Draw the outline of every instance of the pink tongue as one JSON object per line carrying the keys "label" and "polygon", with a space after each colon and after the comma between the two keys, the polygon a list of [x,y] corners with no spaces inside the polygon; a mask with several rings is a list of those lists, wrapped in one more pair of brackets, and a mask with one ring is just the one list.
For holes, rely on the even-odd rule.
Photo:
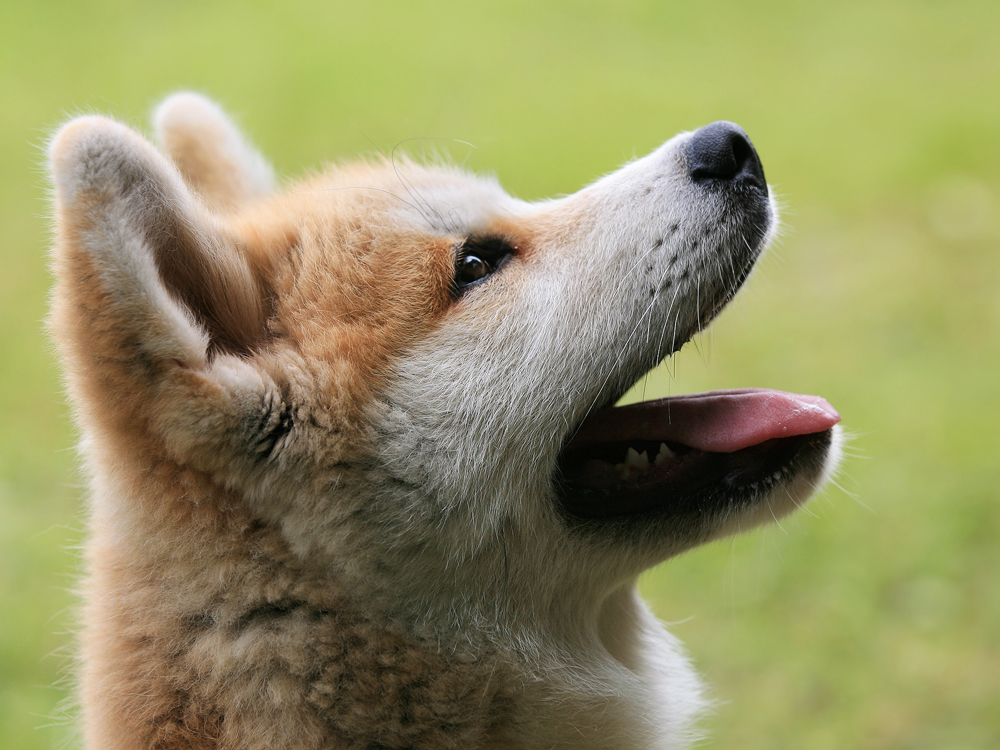
{"label": "pink tongue", "polygon": [[676,442],[702,451],[728,453],[758,444],[771,439],[810,434],[828,430],[840,421],[840,416],[823,398],[763,389],[744,389],[685,395],[602,410],[586,420],[572,442],[606,442],[653,441]]}

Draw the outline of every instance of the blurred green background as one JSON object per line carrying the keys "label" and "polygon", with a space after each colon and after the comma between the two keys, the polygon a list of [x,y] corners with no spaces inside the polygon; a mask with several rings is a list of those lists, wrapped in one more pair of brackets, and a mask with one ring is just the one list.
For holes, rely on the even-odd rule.
{"label": "blurred green background", "polygon": [[751,134],[784,207],[785,231],[739,299],[708,332],[640,385],[646,397],[712,388],[762,386],[824,395],[840,410],[853,437],[839,483],[783,524],[671,560],[643,578],[644,593],[687,645],[718,699],[705,746],[723,748],[851,748],[961,750],[1000,748],[1000,441],[998,437],[1000,348],[1000,5],[996,1],[794,2],[436,2],[62,2],[0,3],[0,596],[0,746],[19,749],[76,745],[65,701],[83,501],[70,424],[52,352],[41,327],[49,282],[45,258],[50,228],[42,150],[48,133],[71,114],[104,111],[144,128],[150,108],[165,94],[184,87],[206,92],[233,112],[283,175],[296,175],[321,163],[423,137],[475,170],[494,171],[513,195],[533,199],[571,191],[681,131],[719,119],[737,120]]}

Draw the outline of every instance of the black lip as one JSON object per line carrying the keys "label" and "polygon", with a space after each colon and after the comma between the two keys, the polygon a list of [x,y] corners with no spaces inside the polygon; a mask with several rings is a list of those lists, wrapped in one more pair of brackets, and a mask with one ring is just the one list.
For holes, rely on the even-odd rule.
{"label": "black lip", "polygon": [[770,440],[732,453],[717,453],[694,450],[683,446],[672,446],[679,455],[678,460],[641,474],[635,481],[614,480],[611,473],[595,479],[593,471],[585,471],[586,464],[599,454],[607,455],[599,446],[586,452],[560,456],[556,488],[563,510],[570,519],[585,521],[672,516],[679,517],[702,516],[719,512],[758,498],[783,483],[801,474],[819,474],[832,441],[833,429],[818,433]]}

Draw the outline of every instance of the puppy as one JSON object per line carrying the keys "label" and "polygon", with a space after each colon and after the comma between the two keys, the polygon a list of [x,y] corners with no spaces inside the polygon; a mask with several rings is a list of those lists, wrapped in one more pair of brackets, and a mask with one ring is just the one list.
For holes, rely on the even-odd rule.
{"label": "puppy", "polygon": [[688,548],[790,513],[824,481],[838,458],[837,413],[822,399],[763,390],[735,390],[612,407],[631,384],[710,322],[738,290],[774,230],[774,209],[757,154],[741,129],[723,121],[671,139],[655,151],[568,197],[530,205],[505,194],[495,182],[448,168],[381,162],[339,167],[275,192],[270,169],[213,103],[191,93],[164,101],[154,117],[159,149],[131,129],[102,117],[83,117],[63,126],[50,145],[56,221],[52,331],[61,352],[91,482],[81,681],[85,745],[96,750],[214,750],[566,748],[666,749],[686,746],[703,701],[700,685],[678,645],[636,596],[638,573]]}

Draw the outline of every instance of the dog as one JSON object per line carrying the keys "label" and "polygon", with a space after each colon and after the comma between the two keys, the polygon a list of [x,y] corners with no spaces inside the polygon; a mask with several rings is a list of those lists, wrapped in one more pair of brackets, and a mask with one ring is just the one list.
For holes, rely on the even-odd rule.
{"label": "dog", "polygon": [[629,386],[705,327],[738,291],[774,232],[777,216],[758,155],[741,128],[723,121],[686,133],[574,194],[533,204],[510,197],[496,183],[453,168],[384,159],[336,167],[277,191],[271,169],[216,104],[196,94],[168,97],[153,117],[159,146],[114,120],[88,115],[65,124],[49,145],[55,204],[54,291],[50,325],[63,361],[91,486],[79,676],[85,746],[102,750],[498,749],[543,748],[661,750],[689,745],[706,700],[686,655],[635,594],[640,572],[695,545],[779,518],[799,506],[830,475],[840,455],[839,414],[821,398],[755,389],[696,394],[614,408]]}

